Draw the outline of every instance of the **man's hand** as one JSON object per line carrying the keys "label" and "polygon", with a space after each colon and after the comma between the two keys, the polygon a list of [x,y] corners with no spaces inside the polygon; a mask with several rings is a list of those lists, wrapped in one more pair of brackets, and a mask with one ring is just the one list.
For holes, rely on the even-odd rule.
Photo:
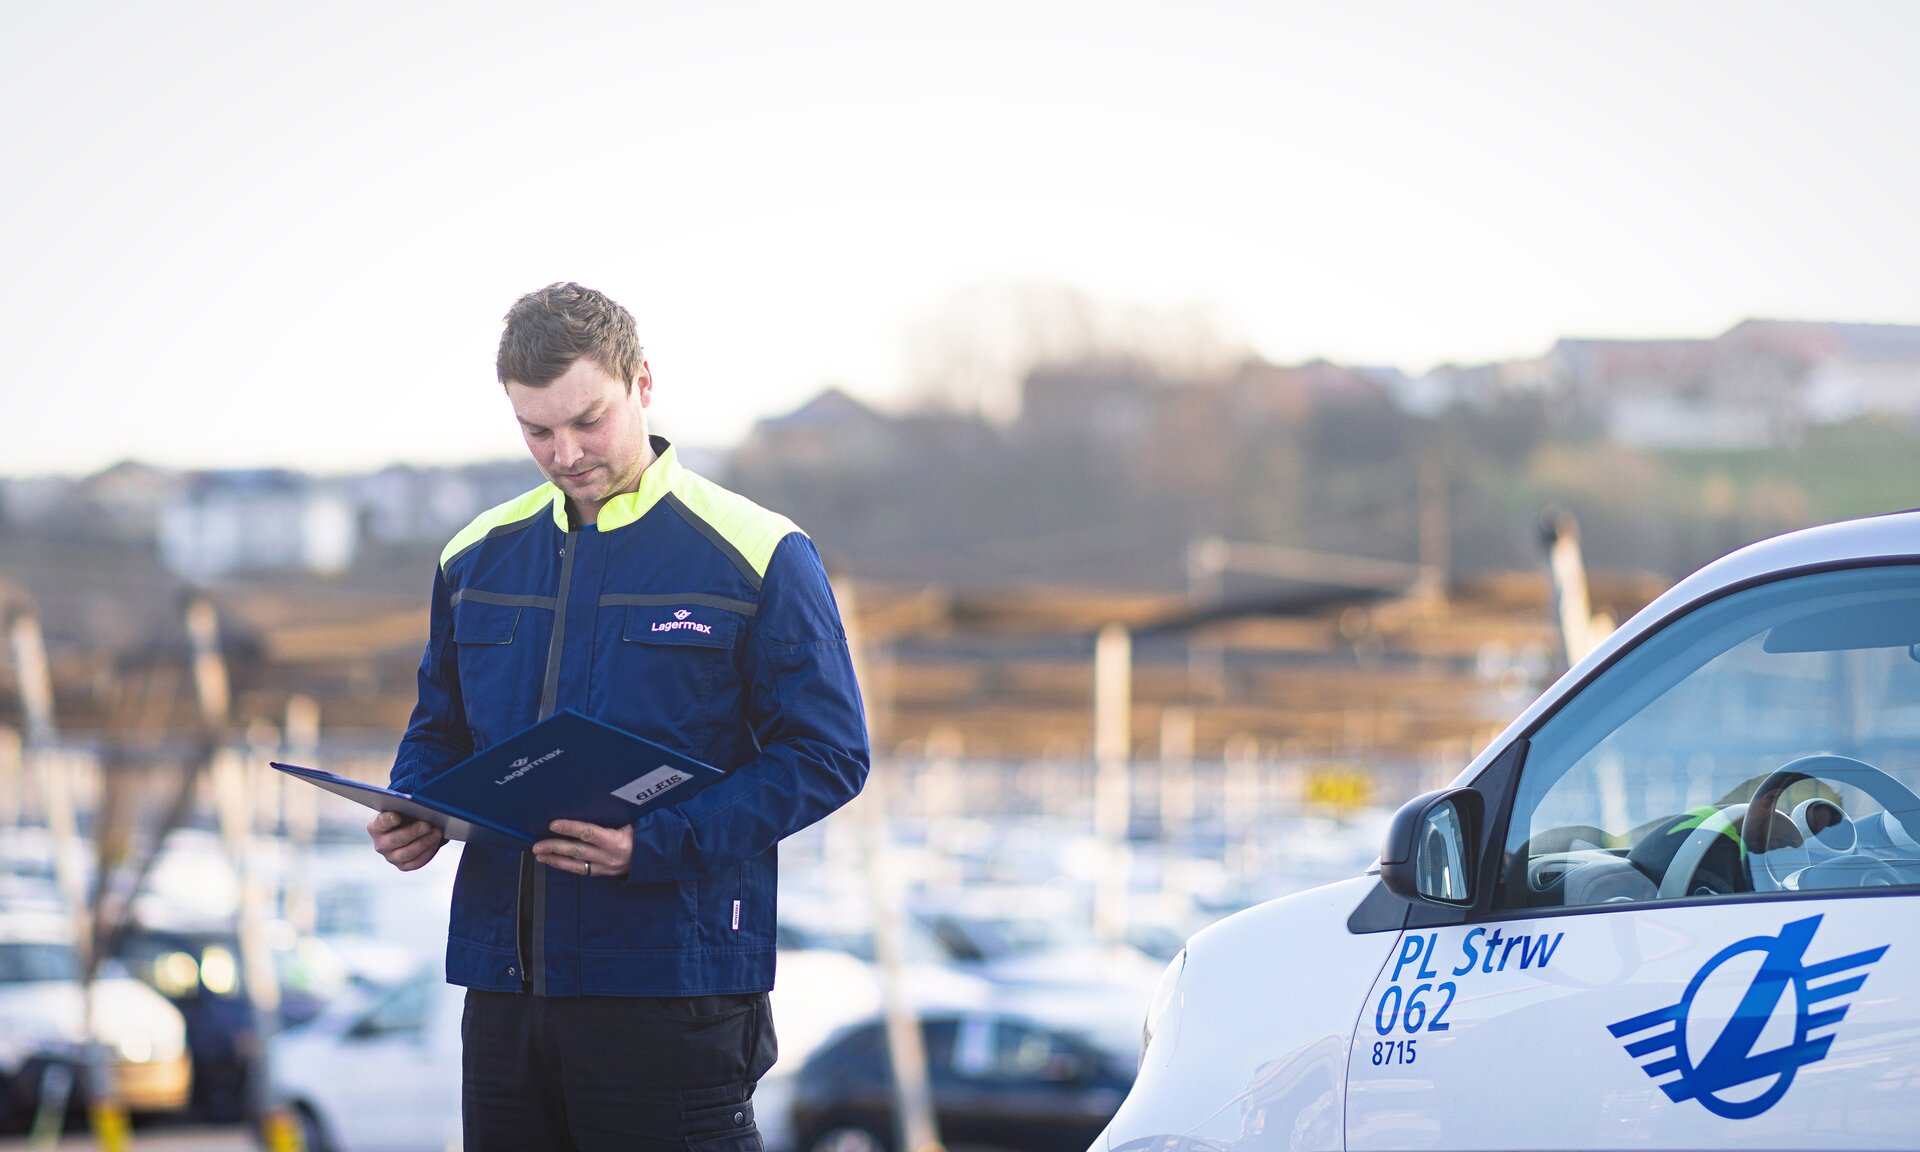
{"label": "man's hand", "polygon": [[537,861],[562,871],[588,877],[616,877],[627,875],[632,855],[632,827],[611,828],[578,821],[556,820],[548,828],[557,838],[541,840],[531,849]]}
{"label": "man's hand", "polygon": [[367,825],[375,850],[402,872],[416,870],[429,862],[446,840],[441,830],[424,821],[407,822],[401,813],[388,811],[377,814]]}

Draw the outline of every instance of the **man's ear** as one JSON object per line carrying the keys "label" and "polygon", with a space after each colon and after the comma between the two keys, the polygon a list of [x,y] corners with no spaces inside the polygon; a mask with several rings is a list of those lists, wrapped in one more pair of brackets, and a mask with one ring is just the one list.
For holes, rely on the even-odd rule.
{"label": "man's ear", "polygon": [[643,358],[635,375],[632,391],[637,397],[641,406],[646,408],[650,403],[653,384],[649,366]]}

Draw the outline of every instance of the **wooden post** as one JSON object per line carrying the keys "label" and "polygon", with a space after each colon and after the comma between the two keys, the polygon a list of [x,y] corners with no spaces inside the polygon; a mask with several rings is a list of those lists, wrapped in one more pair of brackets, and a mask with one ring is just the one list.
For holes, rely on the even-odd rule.
{"label": "wooden post", "polygon": [[[1194,757],[1196,738],[1196,719],[1193,707],[1177,705],[1163,708],[1160,720],[1160,761],[1161,775],[1159,796],[1161,835],[1163,842],[1174,842],[1191,828],[1195,812],[1195,786]],[[1171,866],[1165,868],[1162,905],[1170,919],[1176,922],[1188,912],[1192,899],[1192,874],[1190,868]]]}
{"label": "wooden post", "polygon": [[1437,453],[1429,453],[1422,458],[1419,470],[1419,564],[1425,574],[1419,583],[1425,586],[1424,590],[1436,594],[1445,594],[1450,567],[1450,536],[1447,480],[1444,460]]}
{"label": "wooden post", "polygon": [[210,771],[218,821],[223,839],[240,878],[239,940],[250,997],[261,1027],[266,1030],[276,1018],[280,1007],[279,991],[265,929],[266,918],[255,835],[255,815],[258,807],[257,786],[261,781],[256,768],[236,749],[224,748],[216,754]]}
{"label": "wooden post", "polygon": [[944,724],[933,729],[926,738],[920,797],[923,817],[929,821],[963,818],[967,816],[967,790],[962,779],[960,762],[965,754],[965,735],[956,725]]}
{"label": "wooden post", "polygon": [[1160,759],[1162,767],[1162,782],[1160,798],[1161,824],[1167,836],[1187,830],[1195,814],[1193,766],[1196,740],[1196,718],[1194,708],[1177,704],[1162,709],[1160,729]]}
{"label": "wooden post", "polygon": [[1125,938],[1131,857],[1128,839],[1131,811],[1130,761],[1131,743],[1131,643],[1129,630],[1121,624],[1108,624],[1098,634],[1095,647],[1094,738],[1096,766],[1095,799],[1095,835],[1104,848],[1105,864],[1096,883],[1094,915],[1096,935],[1104,942],[1117,943]]}
{"label": "wooden post", "polygon": [[213,604],[202,596],[195,596],[188,604],[186,619],[193,655],[193,671],[197,698],[203,722],[211,733],[224,737],[231,704],[227,670],[219,648],[218,617]]}
{"label": "wooden post", "polygon": [[91,951],[90,918],[87,912],[84,854],[80,839],[77,803],[74,793],[73,766],[58,755],[55,744],[57,737],[50,666],[39,621],[31,610],[17,610],[8,621],[9,641],[27,730],[21,752],[21,770],[35,779],[41,794],[49,829],[54,842],[56,880],[72,921],[74,944],[84,963]]}
{"label": "wooden post", "polygon": [[1226,850],[1229,868],[1244,873],[1252,872],[1256,861],[1252,837],[1257,824],[1258,758],[1258,740],[1252,734],[1242,732],[1229,737],[1223,750],[1223,813],[1226,832]]}
{"label": "wooden post", "polygon": [[[1190,612],[1219,607],[1224,600],[1225,575],[1231,548],[1222,538],[1210,537],[1192,541],[1187,551],[1188,605]],[[1225,645],[1204,625],[1187,630],[1189,670],[1188,696],[1190,700],[1224,701],[1226,696]]]}
{"label": "wooden post", "polygon": [[[876,965],[882,1000],[900,1145],[909,1152],[944,1152],[937,1125],[922,1034],[916,1012],[905,993],[901,917],[898,894],[891,881],[887,860],[887,773],[881,764],[872,766],[863,794],[855,800],[866,836],[867,852],[866,880],[873,927]],[[836,590],[858,680],[863,680],[867,664],[853,586],[845,581]],[[879,744],[870,729],[869,746]]]}
{"label": "wooden post", "polygon": [[[264,1039],[275,1029],[279,1008],[279,990],[265,931],[264,910],[253,841],[257,802],[252,782],[257,771],[271,771],[263,765],[249,766],[229,741],[231,712],[230,681],[220,646],[218,614],[210,600],[196,595],[187,606],[187,626],[193,653],[193,672],[203,724],[213,751],[208,768],[221,834],[242,882],[238,934],[255,1035]],[[269,1152],[300,1152],[299,1128],[283,1108],[271,1104],[268,1046],[264,1042],[247,1071],[247,1088],[261,1125],[260,1135]]]}
{"label": "wooden post", "polygon": [[[283,807],[289,854],[286,871],[285,914],[300,935],[311,935],[317,927],[317,908],[311,858],[318,831],[318,788],[302,787],[283,790]],[[285,729],[285,756],[293,763],[311,765],[317,757],[320,728],[320,712],[317,702],[305,695],[294,695],[288,700]],[[278,781],[283,787],[290,782],[283,775]]]}
{"label": "wooden post", "polygon": [[9,624],[10,641],[27,728],[25,741],[29,747],[43,747],[53,741],[55,735],[53,694],[50,669],[41,628],[36,615],[30,611],[19,611],[13,614]]}
{"label": "wooden post", "polygon": [[54,843],[56,880],[65,904],[72,915],[76,951],[83,965],[89,968],[95,952],[91,917],[88,913],[87,884],[85,872],[85,849],[79,829],[79,806],[75,796],[76,756],[44,748],[33,752],[32,758],[44,792],[49,828]]}
{"label": "wooden post", "polygon": [[19,732],[12,728],[0,727],[0,835],[9,832],[20,825],[24,809],[23,799],[26,786],[23,742]]}
{"label": "wooden post", "polygon": [[[89,1062],[86,1086],[94,1134],[103,1152],[121,1152],[129,1146],[126,1110],[118,1101],[111,1063],[103,1046],[98,1043],[91,988],[98,959],[91,907],[87,897],[75,778],[80,769],[77,758],[61,755],[55,747],[57,737],[50,666],[39,621],[33,612],[24,610],[13,613],[8,630],[27,727],[23,759],[24,771],[38,777],[54,842],[56,877],[69,918],[74,945],[82,965],[82,1010]],[[59,1134],[60,1118],[43,1115],[35,1130],[41,1134]]]}
{"label": "wooden post", "polygon": [[1563,657],[1568,667],[1578,663],[1593,648],[1592,619],[1586,576],[1581,553],[1577,524],[1570,513],[1550,512],[1543,520],[1542,530],[1547,546],[1553,604],[1563,643]]}

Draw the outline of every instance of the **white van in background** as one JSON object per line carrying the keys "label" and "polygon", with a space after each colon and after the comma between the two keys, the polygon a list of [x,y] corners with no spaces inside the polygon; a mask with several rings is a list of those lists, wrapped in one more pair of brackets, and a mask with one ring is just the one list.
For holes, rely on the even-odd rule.
{"label": "white van in background", "polygon": [[1536,701],[1449,788],[1417,798],[1397,814],[1374,872],[1245,911],[1196,934],[1168,969],[1151,1003],[1140,1076],[1095,1148],[1103,1150],[1913,1148],[1920,1136],[1920,512],[1807,529],[1735,552],[1679,583],[1627,623]]}

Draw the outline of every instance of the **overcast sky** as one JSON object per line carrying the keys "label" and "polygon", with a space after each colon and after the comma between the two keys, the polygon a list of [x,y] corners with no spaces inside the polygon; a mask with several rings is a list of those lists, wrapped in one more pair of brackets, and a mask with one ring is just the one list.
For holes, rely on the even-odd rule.
{"label": "overcast sky", "polygon": [[518,293],[559,278],[601,287],[636,312],[657,380],[655,424],[687,442],[721,446],[832,382],[885,404],[908,383],[909,335],[966,293],[1029,281],[1073,285],[1107,301],[1205,314],[1276,362],[1315,357],[1407,367],[1538,354],[1558,335],[1710,335],[1747,316],[1920,322],[1920,224],[1915,223],[1918,5],[1903,3],[985,3],[121,4],[0,2],[0,204],[0,473],[84,472],[129,456],[180,466],[287,465],[323,470],[494,457],[522,450],[491,370],[500,316]]}

